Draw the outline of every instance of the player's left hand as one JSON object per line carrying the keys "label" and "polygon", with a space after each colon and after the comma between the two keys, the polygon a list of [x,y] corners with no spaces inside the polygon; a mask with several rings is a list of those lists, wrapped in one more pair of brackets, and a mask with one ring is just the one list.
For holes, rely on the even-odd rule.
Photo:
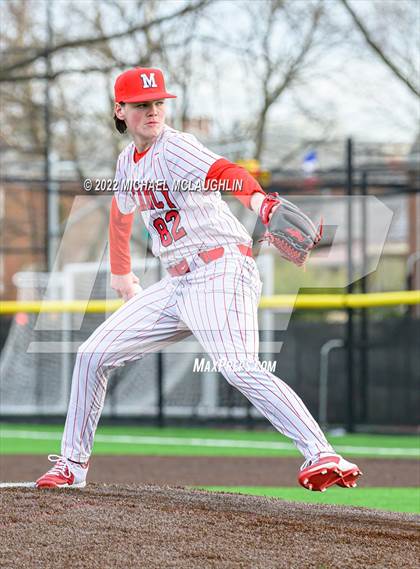
{"label": "player's left hand", "polygon": [[268,215],[268,222],[269,224],[274,213],[279,206],[279,204],[275,204],[272,208]]}
{"label": "player's left hand", "polygon": [[279,251],[281,256],[287,260],[292,262],[298,266],[303,266],[307,260],[309,253],[321,240],[323,227],[322,221],[317,229],[310,218],[305,214],[295,205],[289,201],[284,199],[280,199],[277,194],[266,195],[266,197],[261,205],[260,214],[262,221],[267,227],[267,231],[264,238],[275,246]]}

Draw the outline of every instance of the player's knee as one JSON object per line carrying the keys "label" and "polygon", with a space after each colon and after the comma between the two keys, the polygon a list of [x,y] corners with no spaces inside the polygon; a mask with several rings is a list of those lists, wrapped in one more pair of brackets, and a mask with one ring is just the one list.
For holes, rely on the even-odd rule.
{"label": "player's knee", "polygon": [[218,360],[216,364],[218,372],[222,373],[229,383],[233,385],[243,383],[243,376],[252,373],[259,369],[260,365],[258,358],[243,356],[245,357],[237,356]]}
{"label": "player's knee", "polygon": [[101,358],[102,351],[97,348],[93,345],[88,340],[79,346],[77,353],[77,359],[89,364],[90,366],[95,367],[99,362]]}
{"label": "player's knee", "polygon": [[85,349],[84,345],[82,344],[77,350],[76,358],[77,360],[84,359],[86,356],[87,352]]}
{"label": "player's knee", "polygon": [[77,356],[78,358],[82,358],[86,357],[90,352],[91,354],[91,350],[89,350],[89,341],[87,340],[80,345],[77,351]]}

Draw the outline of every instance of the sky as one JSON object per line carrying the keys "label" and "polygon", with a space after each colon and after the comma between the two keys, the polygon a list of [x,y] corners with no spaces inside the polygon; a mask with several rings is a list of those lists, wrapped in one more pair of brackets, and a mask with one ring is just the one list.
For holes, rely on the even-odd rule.
{"label": "sky", "polygon": [[[296,87],[292,93],[288,93],[270,110],[269,121],[273,126],[282,124],[284,128],[299,129],[314,137],[322,133],[325,127],[306,119],[296,105],[296,98],[322,121],[331,123],[332,134],[345,137],[352,136],[368,141],[382,141],[409,142],[414,140],[418,129],[417,123],[420,116],[419,103],[406,87],[395,78],[390,70],[385,67],[369,49],[352,49],[352,41],[362,41],[356,32],[348,45],[336,45],[328,51],[317,61],[316,72],[308,82]],[[258,92],[253,78],[242,65],[240,56],[209,44],[203,58],[202,50],[194,50],[191,83],[191,111],[193,116],[210,116],[222,131],[231,128],[236,121],[248,121],[254,117],[258,101]],[[240,9],[241,0],[218,0],[206,18],[201,20],[197,27],[197,33],[206,34],[217,31],[216,37],[224,41],[234,43],[235,38],[244,37],[250,25],[245,11]],[[341,23],[348,22],[348,17],[334,0],[325,0],[328,16]],[[104,27],[114,32],[123,26],[113,18],[104,18]],[[274,45],[281,47],[281,42],[293,41],[278,37],[285,30],[281,25],[273,31]],[[61,0],[55,6],[54,17],[59,27],[63,27],[63,13],[59,8],[65,1]],[[352,3],[361,15],[372,0],[357,1]],[[172,0],[164,4],[164,9],[169,12],[185,3]],[[117,42],[122,54],[127,53],[127,60],[131,57],[129,44]],[[98,90],[94,89],[92,94],[97,102]],[[88,2],[77,3],[85,10]],[[303,5],[310,0],[293,0]],[[94,75],[92,80],[107,85]],[[83,34],[79,27],[72,35]],[[169,52],[169,57],[176,57],[176,52]],[[383,0],[384,4],[391,1]]]}
{"label": "sky", "polygon": [[[355,49],[363,43],[355,32],[346,44],[336,45],[316,61],[316,73],[311,72],[311,77],[286,94],[271,108],[268,119],[268,131],[278,132],[287,137],[316,138],[325,136],[345,139],[348,135],[365,142],[395,142],[412,143],[416,137],[420,115],[419,102],[368,49]],[[214,122],[216,134],[232,131],[234,124],[255,120],[258,103],[258,87],[251,73],[241,64],[241,55],[210,44],[204,50],[195,48],[193,55],[192,74],[189,78],[191,90],[190,110],[192,116],[209,118]],[[237,7],[242,4],[241,0],[219,0],[211,9],[206,20],[200,20],[196,33],[211,34],[224,41],[234,43],[236,38],[243,38],[243,48],[247,47],[245,38],[250,26],[245,12]],[[98,111],[108,111],[108,99],[113,83],[99,74],[72,74],[61,79],[73,105],[82,105],[93,118]],[[72,37],[87,36],[93,32],[88,22],[96,4],[89,0],[72,3],[87,17],[77,19],[78,25],[68,25],[76,20],[69,10],[70,3],[66,0],[57,0],[51,5],[56,36]],[[61,65],[76,67],[85,65],[86,51],[66,52],[64,56],[54,58],[54,68],[59,69]],[[140,50],[130,41],[118,41],[113,44],[122,61],[133,59]],[[335,0],[325,0],[328,16],[337,19],[339,23],[348,23],[348,18]],[[104,30],[111,33],[125,28],[114,10],[103,20]],[[45,12],[45,1],[32,0],[36,20],[41,36]],[[172,11],[184,5],[185,1],[168,0],[163,6],[165,11]],[[352,5],[361,13],[371,4],[371,0],[353,1]],[[275,30],[274,43],[281,49],[283,40],[281,26]],[[133,21],[137,21],[135,3],[126,0],[118,5],[131,7]],[[303,105],[308,111],[317,116],[317,120],[309,120],[298,106]],[[167,78],[167,89],[177,92],[173,76]],[[169,101],[169,107],[180,105],[181,101]],[[169,51],[169,57],[175,60],[177,53]],[[303,5],[312,0],[293,0]],[[166,39],[176,42],[176,34]],[[394,34],[398,40],[402,34]],[[384,5],[391,0],[383,0]],[[115,70],[114,77],[120,72]]]}
{"label": "sky", "polygon": [[[295,96],[310,110],[334,125],[333,131],[338,136],[352,136],[368,141],[412,142],[417,134],[420,115],[419,101],[415,97],[369,49],[353,50],[351,46],[334,47],[317,62],[317,75],[280,100],[270,111],[269,120],[274,125],[289,125],[291,129],[306,129],[308,136],[317,136],[321,130],[308,121],[296,107],[294,100]],[[252,81],[247,80],[236,58],[229,53],[224,53],[220,64],[221,76],[219,80],[228,96],[215,97],[211,85],[205,84],[197,85],[197,95],[191,104],[195,114],[203,113],[202,102],[204,99],[207,113],[216,116],[220,113],[223,122],[228,123],[252,115],[255,100],[253,96]],[[328,4],[336,17],[340,20],[348,17],[337,9],[336,4],[330,0]],[[239,14],[236,18],[229,17],[221,18],[240,29],[243,23]],[[231,14],[234,7],[232,2],[222,2],[226,10],[226,14]],[[362,3],[358,2],[354,5],[359,10]],[[235,31],[234,27],[230,32],[233,37]]]}

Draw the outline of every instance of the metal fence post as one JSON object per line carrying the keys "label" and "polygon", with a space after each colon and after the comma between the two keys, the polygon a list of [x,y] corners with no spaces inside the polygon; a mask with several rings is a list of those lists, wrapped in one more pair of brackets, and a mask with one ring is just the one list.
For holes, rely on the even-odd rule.
{"label": "metal fence post", "polygon": [[322,345],[320,352],[320,367],[319,390],[318,405],[319,403],[318,412],[318,418],[321,428],[326,430],[328,426],[327,414],[328,394],[328,373],[329,355],[332,350],[345,347],[342,339],[331,339]]}
{"label": "metal fence post", "polygon": [[[360,378],[361,400],[361,421],[366,422],[368,415],[368,380],[369,382],[368,365],[369,323],[369,313],[367,308],[361,308],[361,315],[360,346],[359,345],[360,355]],[[365,170],[362,174],[362,184],[361,188],[362,198],[362,266],[361,293],[368,293],[367,279],[368,265],[367,239],[368,222],[366,198],[368,193],[368,175]]]}
{"label": "metal fence post", "polygon": [[[353,261],[352,257],[353,243],[353,206],[352,202],[353,190],[353,176],[354,172],[353,163],[353,143],[351,138],[347,139],[346,152],[347,178],[346,186],[348,199],[347,216],[348,231],[347,244],[347,261],[348,277],[347,294],[353,293]],[[346,332],[347,358],[347,432],[354,432],[354,370],[353,366],[354,336],[354,332],[353,309],[349,307],[347,310],[347,328]]]}

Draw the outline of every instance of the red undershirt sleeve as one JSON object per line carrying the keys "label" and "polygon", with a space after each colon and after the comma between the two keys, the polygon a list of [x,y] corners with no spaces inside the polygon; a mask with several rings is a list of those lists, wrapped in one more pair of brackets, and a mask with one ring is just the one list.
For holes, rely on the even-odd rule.
{"label": "red undershirt sleeve", "polygon": [[134,217],[134,212],[129,214],[122,214],[118,207],[115,196],[112,200],[109,223],[109,248],[111,273],[117,275],[124,275],[131,272],[130,240]]}
{"label": "red undershirt sleeve", "polygon": [[[245,169],[223,158],[221,158],[214,163],[210,168],[207,175],[205,185],[211,189],[213,180],[214,189],[218,189],[216,181],[227,181],[227,190],[242,203],[245,207],[250,208],[250,204],[251,196],[257,192],[265,195],[264,191],[252,175],[248,173]],[[234,189],[233,182],[238,180],[242,183],[240,189]]]}

